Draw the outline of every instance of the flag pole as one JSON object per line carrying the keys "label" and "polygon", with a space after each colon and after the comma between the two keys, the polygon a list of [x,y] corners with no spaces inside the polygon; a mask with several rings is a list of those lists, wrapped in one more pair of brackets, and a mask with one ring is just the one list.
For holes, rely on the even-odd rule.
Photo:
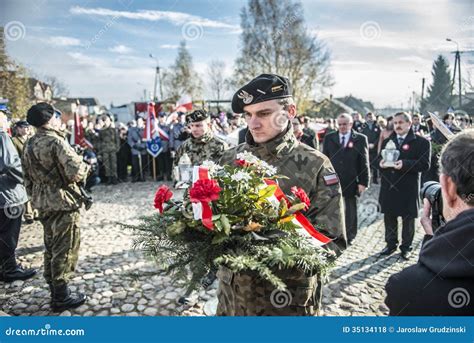
{"label": "flag pole", "polygon": [[156,159],[157,158],[153,157],[153,180],[156,181],[156,165],[155,163]]}

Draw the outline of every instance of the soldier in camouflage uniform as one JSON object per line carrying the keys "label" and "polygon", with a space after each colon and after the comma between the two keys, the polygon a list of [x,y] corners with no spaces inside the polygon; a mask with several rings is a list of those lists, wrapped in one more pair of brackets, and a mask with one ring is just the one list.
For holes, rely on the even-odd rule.
{"label": "soldier in camouflage uniform", "polygon": [[117,130],[112,125],[111,118],[107,115],[103,116],[104,126],[99,132],[98,142],[99,148],[99,153],[102,159],[105,169],[105,175],[107,178],[108,184],[118,184],[117,167],[117,153],[120,147],[120,139]]}
{"label": "soldier in camouflage uniform", "polygon": [[[246,137],[246,142],[225,152],[220,162],[222,165],[234,163],[237,153],[248,151],[277,168],[279,174],[285,175],[290,178],[278,181],[282,191],[288,194],[292,186],[303,187],[311,201],[311,205],[306,214],[307,218],[320,229],[323,234],[333,240],[325,248],[332,250],[338,255],[346,248],[346,240],[342,196],[340,184],[330,160],[320,152],[299,142],[294,135],[291,120],[296,116],[296,107],[291,96],[291,87],[287,78],[264,73],[237,91],[232,100],[232,108],[235,113],[244,113],[249,127]],[[217,314],[237,316],[248,315],[319,315],[323,281],[319,275],[306,275],[296,269],[289,269],[277,271],[288,286],[286,296],[289,302],[284,306],[279,306],[278,297],[282,295],[269,283],[257,277],[251,272],[234,273],[226,267],[220,267],[218,274],[219,281]]]}
{"label": "soldier in camouflage uniform", "polygon": [[203,110],[197,110],[186,116],[186,120],[191,129],[191,137],[184,141],[178,149],[175,156],[174,162],[174,166],[178,165],[179,160],[184,153],[188,155],[191,161],[192,165],[198,165],[206,160],[211,160],[217,162],[228,147],[227,143],[215,136],[211,129],[210,114]]}
{"label": "soldier in camouflage uniform", "polygon": [[85,181],[89,167],[73,149],[65,139],[65,134],[58,130],[61,120],[52,106],[46,103],[39,103],[29,109],[27,117],[28,122],[37,128],[37,133],[27,141],[22,159],[26,189],[31,197],[32,206],[40,211],[40,220],[43,226],[45,247],[44,262],[44,276],[51,289],[51,306],[54,311],[62,311],[68,308],[76,308],[85,302],[86,296],[82,294],[72,295],[67,284],[77,264],[80,243],[79,212],[82,202],[81,194],[77,183]]}

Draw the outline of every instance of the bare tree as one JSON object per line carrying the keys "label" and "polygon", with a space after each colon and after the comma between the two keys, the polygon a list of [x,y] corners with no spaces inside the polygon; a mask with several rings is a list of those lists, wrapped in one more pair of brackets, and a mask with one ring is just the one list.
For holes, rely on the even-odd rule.
{"label": "bare tree", "polygon": [[242,34],[241,39],[242,47],[240,55],[236,61],[233,82],[234,86],[240,86],[261,73],[274,73],[288,77],[293,87],[293,95],[297,99],[300,109],[303,104],[308,102],[319,92],[334,84],[329,70],[330,64],[330,54],[324,45],[316,36],[309,33],[306,28],[301,3],[290,0],[249,0],[248,6],[243,8],[241,14],[241,22]]}
{"label": "bare tree", "polygon": [[228,80],[226,79],[224,74],[225,70],[225,62],[220,60],[213,60],[208,63],[207,72],[207,76],[208,80],[207,81],[208,87],[211,91],[213,99],[219,101],[221,100],[228,86]]}
{"label": "bare tree", "polygon": [[54,76],[46,76],[44,79],[46,84],[48,84],[51,88],[52,93],[53,97],[56,97],[65,96],[69,95],[69,91],[68,87],[57,78]]}
{"label": "bare tree", "polygon": [[185,41],[182,41],[178,50],[178,54],[174,64],[167,70],[165,70],[162,79],[168,100],[177,101],[182,95],[187,94],[191,95],[194,101],[202,96],[202,82],[198,74],[194,69],[191,55],[186,47]]}

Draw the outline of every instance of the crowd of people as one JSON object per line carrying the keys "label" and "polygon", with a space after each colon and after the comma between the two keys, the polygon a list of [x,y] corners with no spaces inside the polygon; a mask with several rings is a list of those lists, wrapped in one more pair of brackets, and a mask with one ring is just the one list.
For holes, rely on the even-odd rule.
{"label": "crowd of people", "polygon": [[[473,171],[473,141],[472,120],[467,116],[457,117],[449,112],[443,117],[444,129],[453,134],[463,135],[464,153],[462,157],[455,151],[460,143],[446,143],[451,139],[433,120],[414,113],[400,112],[388,117],[377,116],[373,113],[341,113],[336,118],[314,119],[298,115],[288,79],[277,75],[262,74],[237,91],[232,101],[233,114],[212,114],[204,110],[196,110],[189,113],[158,113],[161,151],[156,159],[148,155],[144,132],[144,117],[125,123],[115,123],[113,116],[103,115],[93,119],[83,118],[81,123],[88,145],[75,151],[71,144],[71,131],[61,120],[61,113],[48,104],[40,103],[31,107],[25,119],[12,124],[12,140],[7,133],[10,125],[3,110],[1,120],[2,147],[1,178],[10,181],[9,189],[2,189],[2,208],[11,208],[31,202],[30,209],[26,206],[25,221],[30,222],[37,216],[43,225],[45,233],[45,278],[51,289],[52,308],[58,311],[78,306],[86,301],[86,295],[70,293],[67,283],[77,262],[79,210],[84,199],[81,185],[90,190],[97,183],[115,184],[128,181],[139,182],[156,175],[156,181],[178,181],[179,175],[173,172],[185,155],[192,166],[209,159],[219,163],[230,163],[240,151],[249,151],[274,166],[291,181],[280,184],[283,191],[289,191],[290,184],[306,188],[311,205],[306,215],[311,222],[318,222],[323,234],[332,240],[326,247],[339,256],[358,235],[357,198],[373,184],[380,184],[379,205],[384,217],[386,246],[380,256],[391,255],[399,248],[403,259],[408,260],[413,251],[415,221],[421,208],[420,187],[426,181],[441,181],[444,196],[452,201],[445,206],[453,210],[445,215],[447,221],[456,217],[454,208],[462,208],[471,219],[474,192],[472,176],[462,170]],[[15,252],[22,218],[5,215],[3,210],[1,238],[2,250],[2,281],[32,278],[37,271],[23,268],[16,263]],[[272,289],[249,276],[252,282],[246,285],[220,284],[218,313],[224,315],[240,315],[239,308],[246,308],[245,313],[252,313],[251,299],[235,298],[235,289],[261,289],[263,298]],[[315,276],[291,279],[295,287],[314,287],[304,302],[304,309],[289,306],[278,313],[287,315],[318,314],[323,280]],[[388,302],[392,314],[419,313],[419,307],[399,307],[402,292],[395,278],[391,282]],[[442,277],[473,278],[473,267],[461,262],[462,276],[455,272]],[[444,308],[439,304],[427,308],[424,314],[442,314]],[[434,269],[426,270],[427,266],[421,266],[426,278],[430,275],[439,276]],[[442,238],[434,237],[425,246],[431,250]],[[402,221],[401,245],[398,239],[398,218]],[[458,164],[467,163],[466,168],[453,168],[453,158]],[[389,161],[387,151],[398,155],[394,161]],[[425,202],[424,223],[429,215],[429,207]],[[437,236],[425,225],[427,236]],[[443,144],[451,148],[445,148],[440,158],[440,150]],[[255,308],[255,314],[262,314],[261,309]],[[410,279],[404,273],[402,279]]]}

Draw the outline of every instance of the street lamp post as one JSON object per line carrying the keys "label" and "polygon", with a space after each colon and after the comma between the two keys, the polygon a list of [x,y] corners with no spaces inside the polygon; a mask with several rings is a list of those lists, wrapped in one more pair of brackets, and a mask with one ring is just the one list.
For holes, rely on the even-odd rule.
{"label": "street lamp post", "polygon": [[157,87],[159,81],[160,97],[160,101],[163,101],[163,94],[161,78],[159,63],[158,59],[156,58],[150,53],[149,56],[156,61],[156,65],[154,82],[153,101],[157,102],[157,96],[156,91],[157,93]]}
{"label": "street lamp post", "polygon": [[456,72],[458,72],[458,80],[459,100],[459,107],[463,106],[462,105],[462,91],[461,72],[461,68],[460,53],[459,46],[458,42],[455,41],[450,38],[446,38],[446,41],[452,42],[452,43],[456,44],[457,48],[458,49],[454,52],[455,56],[454,72],[453,77],[452,88],[451,92],[453,91],[454,85],[456,78]]}

